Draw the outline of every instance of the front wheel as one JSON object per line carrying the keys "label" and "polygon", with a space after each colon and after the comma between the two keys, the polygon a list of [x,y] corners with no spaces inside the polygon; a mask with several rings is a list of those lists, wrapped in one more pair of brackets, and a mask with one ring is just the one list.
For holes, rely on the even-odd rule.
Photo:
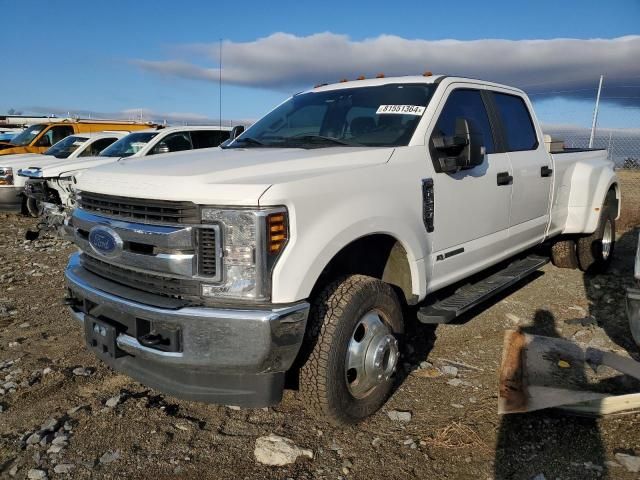
{"label": "front wheel", "polygon": [[27,210],[30,216],[36,218],[41,216],[43,212],[43,203],[31,197],[27,197],[26,204]]}
{"label": "front wheel", "polygon": [[362,275],[349,275],[336,280],[323,289],[314,302],[311,310],[305,345],[309,355],[300,372],[300,390],[306,404],[317,413],[338,424],[353,424],[376,412],[384,403],[391,392],[394,374],[400,355],[398,337],[403,331],[402,309],[397,296],[391,286],[377,279]]}

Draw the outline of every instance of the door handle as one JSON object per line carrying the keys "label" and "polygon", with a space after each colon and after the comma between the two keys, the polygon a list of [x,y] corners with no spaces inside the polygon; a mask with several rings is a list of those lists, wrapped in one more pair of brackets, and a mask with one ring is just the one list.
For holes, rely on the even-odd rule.
{"label": "door handle", "polygon": [[509,175],[509,172],[501,172],[497,174],[497,184],[498,186],[511,185],[513,182],[513,176]]}
{"label": "door handle", "polygon": [[553,169],[548,166],[542,166],[541,169],[541,177],[549,177],[552,175],[553,171]]}

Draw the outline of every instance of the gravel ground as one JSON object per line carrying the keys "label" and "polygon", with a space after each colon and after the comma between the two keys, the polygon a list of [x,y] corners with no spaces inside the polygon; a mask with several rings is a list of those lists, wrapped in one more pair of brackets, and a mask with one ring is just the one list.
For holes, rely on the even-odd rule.
{"label": "gravel ground", "polygon": [[[73,246],[55,239],[23,242],[24,232],[36,222],[17,216],[0,216],[0,398],[0,477],[31,478],[326,478],[330,479],[415,478],[483,479],[498,478],[549,479],[639,478],[640,456],[640,416],[635,414],[594,419],[574,417],[552,411],[501,417],[497,415],[497,374],[505,329],[518,327],[530,332],[563,337],[639,357],[637,347],[631,342],[624,310],[624,288],[632,284],[632,259],[636,241],[630,229],[620,234],[614,264],[607,275],[585,276],[577,271],[557,269],[549,265],[520,288],[512,290],[453,325],[413,327],[397,390],[383,410],[357,427],[337,428],[309,415],[294,391],[286,391],[284,401],[275,408],[247,410],[182,401],[149,389],[105,367],[84,349],[80,328],[72,322],[60,301],[64,294],[62,272]],[[262,465],[253,456],[257,439],[273,434],[291,439],[285,453],[301,454],[295,463],[280,467]],[[278,442],[278,437],[258,440],[261,449]],[[639,225],[637,219],[625,219],[625,225]]]}

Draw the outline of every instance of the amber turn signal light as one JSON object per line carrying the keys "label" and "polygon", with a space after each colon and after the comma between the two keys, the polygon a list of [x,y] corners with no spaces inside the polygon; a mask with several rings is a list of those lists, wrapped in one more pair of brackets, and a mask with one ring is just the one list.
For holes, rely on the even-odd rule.
{"label": "amber turn signal light", "polygon": [[267,247],[269,255],[274,255],[280,253],[286,244],[288,237],[288,229],[286,213],[280,212],[268,215],[267,220]]}

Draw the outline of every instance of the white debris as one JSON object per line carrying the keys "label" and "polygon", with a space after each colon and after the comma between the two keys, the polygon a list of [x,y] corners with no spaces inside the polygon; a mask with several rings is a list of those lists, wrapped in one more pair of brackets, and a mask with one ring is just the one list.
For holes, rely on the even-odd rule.
{"label": "white debris", "polygon": [[615,456],[616,460],[626,468],[630,472],[635,473],[640,472],[640,456],[636,456],[622,453],[616,453]]}
{"label": "white debris", "polygon": [[294,463],[299,456],[304,456],[313,459],[313,453],[311,450],[300,448],[290,439],[273,434],[257,438],[255,443],[254,456],[258,462],[266,465],[277,466],[281,466]]}
{"label": "white debris", "polygon": [[407,422],[411,421],[412,416],[412,412],[406,411],[391,410],[387,412],[387,415],[391,420],[403,422]]}

